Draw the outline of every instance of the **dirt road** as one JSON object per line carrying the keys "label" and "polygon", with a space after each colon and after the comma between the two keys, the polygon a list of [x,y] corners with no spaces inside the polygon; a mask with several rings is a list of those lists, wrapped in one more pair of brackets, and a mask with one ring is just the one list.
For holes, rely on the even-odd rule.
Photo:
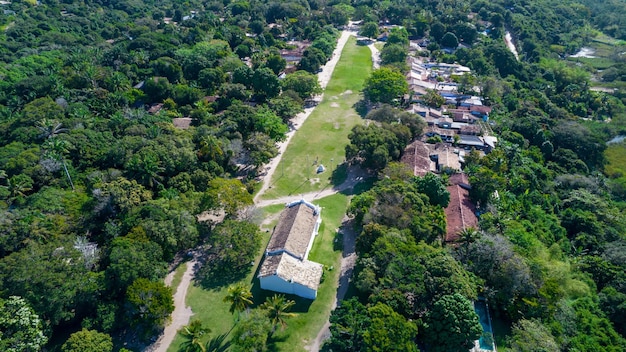
{"label": "dirt road", "polygon": [[[353,221],[347,217],[344,217],[340,230],[343,238],[343,254],[341,262],[341,270],[336,297],[333,301],[332,309],[336,308],[339,301],[343,300],[347,292],[354,267],[356,262],[355,243],[356,233],[355,235]],[[316,337],[305,349],[310,352],[318,352],[325,341],[330,337],[330,322],[326,320],[326,322]]]}
{"label": "dirt road", "polygon": [[[147,352],[166,352],[176,335],[179,329],[189,324],[190,319],[193,314],[191,308],[186,306],[186,297],[189,286],[193,277],[194,268],[198,260],[195,259],[186,263],[187,267],[184,273],[181,281],[174,295],[174,310],[171,316],[171,321],[165,328],[162,334],[157,341],[146,349]],[[166,277],[166,284],[171,284],[175,270]]]}

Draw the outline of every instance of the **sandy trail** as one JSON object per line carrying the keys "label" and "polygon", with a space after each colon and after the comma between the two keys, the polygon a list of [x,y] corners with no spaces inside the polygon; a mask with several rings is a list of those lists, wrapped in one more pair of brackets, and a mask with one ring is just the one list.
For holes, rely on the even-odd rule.
{"label": "sandy trail", "polygon": [[[263,195],[268,188],[274,173],[291,139],[300,126],[303,124],[313,111],[316,104],[313,106],[305,109],[305,111],[295,116],[291,122],[291,129],[286,135],[285,141],[278,143],[278,156],[273,159],[264,167],[267,171],[263,181],[262,187],[254,198],[255,203],[258,201],[259,197]],[[341,53],[346,43],[351,35],[355,35],[356,32],[343,30],[331,58],[325,65],[322,70],[318,75],[318,79],[320,86],[324,89],[330,80],[335,67],[341,55]],[[316,96],[313,100],[317,103],[322,102],[323,94]]]}
{"label": "sandy trail", "polygon": [[372,60],[373,68],[376,69],[380,68],[380,52],[377,47],[373,44],[376,44],[374,43],[368,45],[372,53]]}
{"label": "sandy trail", "polygon": [[[337,292],[335,299],[333,301],[332,307],[333,311],[337,307],[337,303],[342,300],[347,292],[352,274],[357,258],[355,250],[355,242],[356,234],[354,231],[354,227],[353,220],[346,217],[344,217],[340,230],[343,238],[343,254],[341,262],[341,270]],[[330,339],[330,322],[327,320],[315,339],[309,345],[305,346],[305,349],[310,352],[318,352],[322,346],[325,340]]]}
{"label": "sandy trail", "polygon": [[[194,259],[186,263],[187,267],[184,273],[181,281],[174,295],[174,306],[175,308],[171,316],[171,320],[157,341],[152,345],[148,347],[145,351],[150,352],[166,352],[179,330],[183,327],[189,324],[190,319],[193,314],[191,308],[186,306],[186,297],[189,286],[193,277],[194,269],[198,259],[194,258]],[[173,271],[166,277],[165,282],[167,285],[171,285],[175,271]]]}

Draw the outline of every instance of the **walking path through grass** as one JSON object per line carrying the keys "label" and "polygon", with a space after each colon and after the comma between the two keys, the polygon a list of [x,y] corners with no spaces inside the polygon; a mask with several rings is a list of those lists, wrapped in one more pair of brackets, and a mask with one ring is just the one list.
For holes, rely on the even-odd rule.
{"label": "walking path through grass", "polygon": [[[301,118],[301,125],[290,137],[289,148],[284,147],[280,156],[275,159],[273,168],[266,177],[266,182],[270,180],[259,192],[255,198],[257,206],[263,205],[275,213],[283,209],[270,204],[280,204],[293,197],[297,199],[303,196],[314,198],[323,210],[323,221],[309,256],[310,260],[318,262],[331,269],[326,271],[325,280],[320,286],[317,299],[313,301],[296,298],[296,306],[292,309],[299,315],[289,319],[287,329],[276,333],[272,338],[270,351],[303,351],[318,348],[322,340],[316,336],[327,323],[330,312],[344,290],[337,291],[339,279],[347,284],[351,268],[346,269],[343,262],[354,261],[351,254],[342,262],[342,244],[337,236],[344,221],[345,213],[349,203],[349,196],[337,192],[354,188],[363,178],[349,171],[340,186],[333,188],[330,178],[333,169],[343,161],[349,134],[353,126],[362,122],[352,106],[360,99],[359,93],[372,68],[372,52],[368,47],[357,46],[351,32],[344,31],[340,39],[346,47],[334,54],[336,66],[330,81],[319,104],[308,117]],[[228,310],[228,304],[221,301],[226,294],[226,286],[210,290],[190,285],[186,303],[193,309],[193,318],[201,321],[212,330],[211,336],[229,333],[234,321]],[[260,304],[271,293],[260,289],[253,270],[243,282],[251,285],[255,305]],[[167,351],[178,351],[182,338],[177,336]],[[319,175],[314,172],[320,163],[324,163],[328,170]],[[258,265],[264,253],[260,252],[255,262],[254,270]],[[269,239],[269,231],[264,234],[264,243]],[[183,280],[178,292],[184,284],[188,285],[190,281]],[[331,270],[336,267],[342,270]]]}
{"label": "walking path through grass", "polygon": [[[362,123],[362,119],[356,112],[353,107],[361,98],[359,93],[362,89],[365,81],[372,69],[372,51],[366,46],[357,46],[355,37],[351,36],[343,51],[324,93],[322,100],[309,117],[295,133],[288,147],[282,155],[273,175],[268,174],[265,178],[267,190],[258,194],[257,199],[272,199],[284,196],[296,196],[301,194],[323,190],[332,186],[330,178],[333,170],[345,160],[345,146],[349,143],[348,136],[352,128],[356,125]],[[327,170],[321,173],[316,172],[319,165],[323,165]]]}
{"label": "walking path through grass", "polygon": [[[279,155],[274,158],[265,166],[266,172],[262,186],[254,198],[255,204],[260,195],[264,194],[270,184],[268,181],[272,178],[280,161],[292,138],[298,129],[298,127],[302,125],[315,109],[316,105],[304,109],[305,111],[297,115],[291,122],[291,129],[286,135],[286,139],[282,142],[278,144]],[[331,78],[337,64],[341,56],[344,47],[351,35],[356,33],[349,31],[343,31],[339,38],[335,49],[330,60],[322,67],[322,71],[318,75],[318,80],[322,89],[326,88]],[[323,100],[324,93],[314,98],[316,104]]]}

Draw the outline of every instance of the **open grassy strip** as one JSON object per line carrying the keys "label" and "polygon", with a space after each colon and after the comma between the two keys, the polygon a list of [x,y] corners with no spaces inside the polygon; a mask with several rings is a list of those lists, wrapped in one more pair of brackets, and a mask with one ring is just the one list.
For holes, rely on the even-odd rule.
{"label": "open grassy strip", "polygon": [[605,152],[607,163],[605,167],[605,173],[611,180],[611,182],[616,189],[626,190],[626,140],[619,143],[611,143]]}
{"label": "open grassy strip", "polygon": [[181,263],[176,267],[174,276],[172,280],[172,282],[170,286],[175,292],[179,285],[182,280],[183,275],[187,268],[187,261]]}
{"label": "open grassy strip", "polygon": [[[353,127],[363,121],[354,110],[353,106],[361,97],[360,92],[366,79],[371,71],[371,50],[365,46],[357,46],[355,38],[351,37],[343,50],[342,55],[334,71],[331,79],[325,91],[323,101],[319,104],[293,137],[278,166],[271,180],[264,180],[270,183],[270,187],[261,198],[268,199],[320,190],[331,186],[330,176],[333,169],[345,159],[345,147],[348,143],[348,135]],[[316,170],[319,164],[325,165],[327,171],[317,175]]]}
{"label": "open grassy strip", "polygon": [[[278,331],[274,336],[270,344],[273,351],[304,351],[304,346],[315,337],[328,318],[333,300],[336,294],[337,283],[340,270],[341,249],[335,241],[336,230],[340,225],[348,205],[348,196],[338,194],[314,201],[322,207],[322,222],[319,233],[310,252],[309,259],[324,264],[327,269],[332,267],[332,270],[325,270],[324,282],[320,286],[317,299],[313,301],[303,299],[293,296],[288,297],[298,302],[292,310],[299,315],[289,319],[287,328],[283,331]],[[235,323],[235,316],[228,312],[229,304],[222,301],[227,293],[227,287],[223,287],[213,290],[207,290],[195,285],[190,285],[187,297],[187,305],[191,307],[194,314],[192,320],[198,319],[212,331],[206,339],[229,332]],[[243,281],[252,286],[255,307],[264,302],[266,297],[274,293],[261,290],[258,281],[255,276],[267,242],[276,220],[264,227],[263,247],[260,251],[255,261],[255,265],[249,274]],[[167,351],[177,352],[184,339],[178,334]],[[283,205],[267,207],[265,216],[269,217],[275,215],[283,209]]]}
{"label": "open grassy strip", "polygon": [[324,280],[318,290],[318,297],[313,301],[290,297],[296,301],[295,311],[298,315],[289,319],[285,330],[276,334],[272,342],[273,351],[305,351],[304,347],[314,340],[322,327],[328,319],[337,291],[337,284],[340,273],[341,255],[341,238],[336,235],[349,203],[349,197],[341,194],[336,194],[314,202],[322,207],[321,215],[323,219],[318,236],[315,240],[309,256],[310,260],[325,265]]}
{"label": "open grassy strip", "polygon": [[[193,283],[189,287],[186,299],[187,306],[191,307],[194,314],[190,320],[199,320],[212,331],[206,336],[205,341],[218,335],[228,333],[235,323],[235,316],[229,312],[230,304],[222,302],[227,293],[228,285],[215,289],[207,290]],[[251,286],[257,269],[262,258],[265,246],[269,240],[270,232],[263,231],[263,247],[255,259],[255,264],[248,275],[242,281]],[[178,334],[168,349],[168,352],[178,352],[181,344],[185,340]],[[268,217],[273,214],[267,214]],[[281,210],[273,210],[277,212]],[[255,303],[258,303],[255,298]]]}

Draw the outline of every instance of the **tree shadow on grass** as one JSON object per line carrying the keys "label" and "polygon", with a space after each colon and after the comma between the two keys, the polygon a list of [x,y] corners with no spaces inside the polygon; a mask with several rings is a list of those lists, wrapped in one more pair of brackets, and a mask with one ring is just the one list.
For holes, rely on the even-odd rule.
{"label": "tree shadow on grass", "polygon": [[347,180],[349,172],[349,168],[348,164],[344,162],[344,163],[338,165],[332,172],[330,179],[332,185],[334,186],[338,186],[342,184]]}
{"label": "tree shadow on grass", "polygon": [[231,345],[231,341],[227,340],[228,336],[232,330],[232,329],[226,333],[221,334],[216,336],[212,338],[207,342],[205,346],[206,348],[206,352],[225,352],[229,350]]}
{"label": "tree shadow on grass", "polygon": [[286,299],[295,301],[295,305],[291,307],[290,312],[297,313],[305,313],[309,311],[310,307],[313,302],[313,300],[303,298],[295,295],[265,290],[260,287],[260,282],[258,278],[257,279],[258,269],[252,280],[252,286],[251,291],[253,295],[253,304],[250,308],[255,308],[264,303],[268,297],[271,297],[277,294],[280,295],[284,295]]}
{"label": "tree shadow on grass", "polygon": [[236,269],[227,269],[222,266],[215,266],[211,263],[207,261],[203,261],[195,269],[194,281],[201,287],[207,290],[217,290],[243,280],[249,272],[250,267],[246,266]]}

